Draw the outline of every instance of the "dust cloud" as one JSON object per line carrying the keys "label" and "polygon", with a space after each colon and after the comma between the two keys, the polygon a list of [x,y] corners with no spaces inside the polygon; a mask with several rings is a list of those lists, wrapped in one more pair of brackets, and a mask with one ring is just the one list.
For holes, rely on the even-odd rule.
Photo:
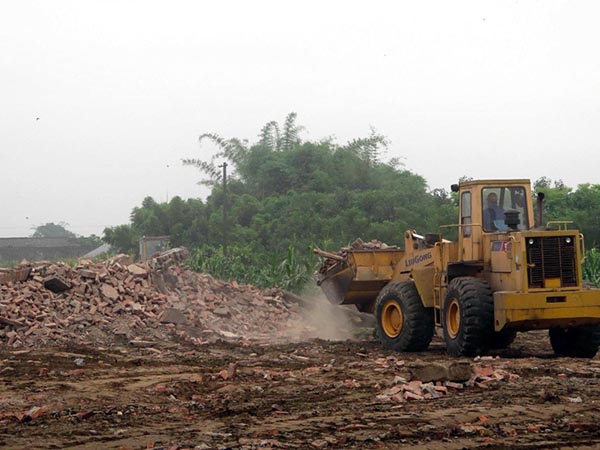
{"label": "dust cloud", "polygon": [[359,312],[354,305],[332,305],[323,294],[313,288],[307,288],[296,298],[299,309],[300,320],[289,324],[287,336],[293,341],[312,339],[316,338],[331,341],[353,340],[362,339],[372,336],[374,323],[372,315]]}

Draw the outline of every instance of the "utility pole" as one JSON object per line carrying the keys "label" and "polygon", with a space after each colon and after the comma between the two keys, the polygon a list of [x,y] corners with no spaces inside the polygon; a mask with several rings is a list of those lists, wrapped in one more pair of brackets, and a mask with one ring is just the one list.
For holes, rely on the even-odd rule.
{"label": "utility pole", "polygon": [[222,167],[223,171],[223,252],[224,256],[227,256],[228,230],[228,214],[227,216],[228,208],[227,181],[227,162],[222,162],[224,163],[218,167]]}

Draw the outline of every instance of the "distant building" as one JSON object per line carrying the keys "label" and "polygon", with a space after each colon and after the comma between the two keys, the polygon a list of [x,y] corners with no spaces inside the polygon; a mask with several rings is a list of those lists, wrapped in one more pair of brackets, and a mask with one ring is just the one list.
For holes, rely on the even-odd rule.
{"label": "distant building", "polygon": [[113,247],[109,244],[105,243],[100,246],[83,255],[82,254],[82,258],[94,258],[102,255],[109,252],[112,248]]}
{"label": "distant building", "polygon": [[96,245],[84,242],[77,238],[0,238],[0,262],[19,262],[24,259],[31,261],[44,260],[52,260],[74,258],[78,258],[95,249]]}
{"label": "distant building", "polygon": [[140,258],[142,261],[146,261],[154,255],[161,252],[168,250],[170,247],[170,236],[143,236],[139,241],[139,248]]}

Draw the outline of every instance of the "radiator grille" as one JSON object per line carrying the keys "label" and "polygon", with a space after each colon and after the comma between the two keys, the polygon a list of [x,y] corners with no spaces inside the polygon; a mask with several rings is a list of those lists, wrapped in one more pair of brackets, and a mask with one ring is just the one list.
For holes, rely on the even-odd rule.
{"label": "radiator grille", "polygon": [[541,288],[545,287],[545,279],[559,279],[561,287],[570,287],[577,286],[577,271],[576,267],[575,236],[568,239],[564,236],[555,236],[553,237],[529,238],[527,244],[528,282],[530,288]]}

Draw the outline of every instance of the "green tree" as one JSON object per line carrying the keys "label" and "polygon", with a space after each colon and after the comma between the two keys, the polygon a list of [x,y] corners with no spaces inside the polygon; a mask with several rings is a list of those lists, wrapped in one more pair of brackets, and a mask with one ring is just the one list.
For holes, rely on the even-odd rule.
{"label": "green tree", "polygon": [[[340,146],[331,138],[305,142],[299,137],[304,127],[298,126],[296,113],[290,113],[281,127],[276,121],[268,122],[260,131],[257,141],[253,143],[237,138],[224,138],[214,133],[203,133],[199,138],[201,146],[208,142],[218,147],[215,155],[208,160],[189,158],[182,162],[201,171],[200,183],[210,186],[211,191],[205,202],[197,199],[184,200],[175,197],[168,203],[158,203],[150,197],[143,200],[142,205],[133,209],[129,228],[118,227],[105,230],[105,239],[124,249],[142,235],[169,234],[174,244],[197,248],[194,267],[217,274],[263,285],[274,280],[280,285],[297,286],[316,262],[310,250],[316,246],[334,250],[359,238],[366,240],[379,239],[391,244],[402,245],[404,230],[411,228],[423,233],[437,231],[440,224],[456,222],[456,199],[443,190],[430,191],[424,178],[404,168],[397,158],[385,163],[384,154],[390,143],[373,129],[368,137],[354,139]],[[221,164],[228,163],[227,192],[223,189]],[[231,253],[225,255],[222,248],[226,235]],[[224,207],[227,211],[228,221],[224,222]]]}
{"label": "green tree", "polygon": [[591,247],[600,247],[600,184],[581,184],[575,189],[566,186],[561,180],[555,181],[542,177],[534,183],[534,192],[541,192],[545,193],[544,204],[544,214],[545,222],[556,220],[566,220],[573,221],[573,226],[582,231],[585,236],[587,245]]}
{"label": "green tree", "polygon": [[[233,176],[228,193],[233,244],[240,244],[251,235],[255,241],[249,244],[258,251],[283,255],[290,244],[301,248],[324,240],[341,246],[360,236],[370,239],[377,238],[401,244],[405,228],[414,228],[425,231],[436,231],[441,220],[456,222],[456,204],[445,192],[429,193],[425,179],[403,168],[396,160],[386,163],[382,161],[382,153],[389,144],[386,138],[372,130],[368,137],[355,139],[343,145],[337,145],[330,139],[313,142],[303,142],[299,137],[300,126],[296,125],[296,114],[287,115],[283,128],[274,121],[269,122],[263,127],[255,144],[239,139],[225,139],[213,133],[201,134],[201,140],[209,139],[220,148],[217,157],[229,163]],[[213,243],[221,234],[224,199],[214,156],[210,161],[184,160],[184,164],[196,166],[213,188],[206,204],[209,223],[207,241]]]}
{"label": "green tree", "polygon": [[77,238],[76,234],[66,229],[68,225],[67,223],[63,222],[57,224],[50,222],[45,224],[37,226],[32,236],[36,238]]}
{"label": "green tree", "polygon": [[131,225],[126,224],[112,227],[105,228],[103,232],[103,240],[114,248],[120,253],[137,254],[138,250],[138,243],[139,237],[135,232]]}

